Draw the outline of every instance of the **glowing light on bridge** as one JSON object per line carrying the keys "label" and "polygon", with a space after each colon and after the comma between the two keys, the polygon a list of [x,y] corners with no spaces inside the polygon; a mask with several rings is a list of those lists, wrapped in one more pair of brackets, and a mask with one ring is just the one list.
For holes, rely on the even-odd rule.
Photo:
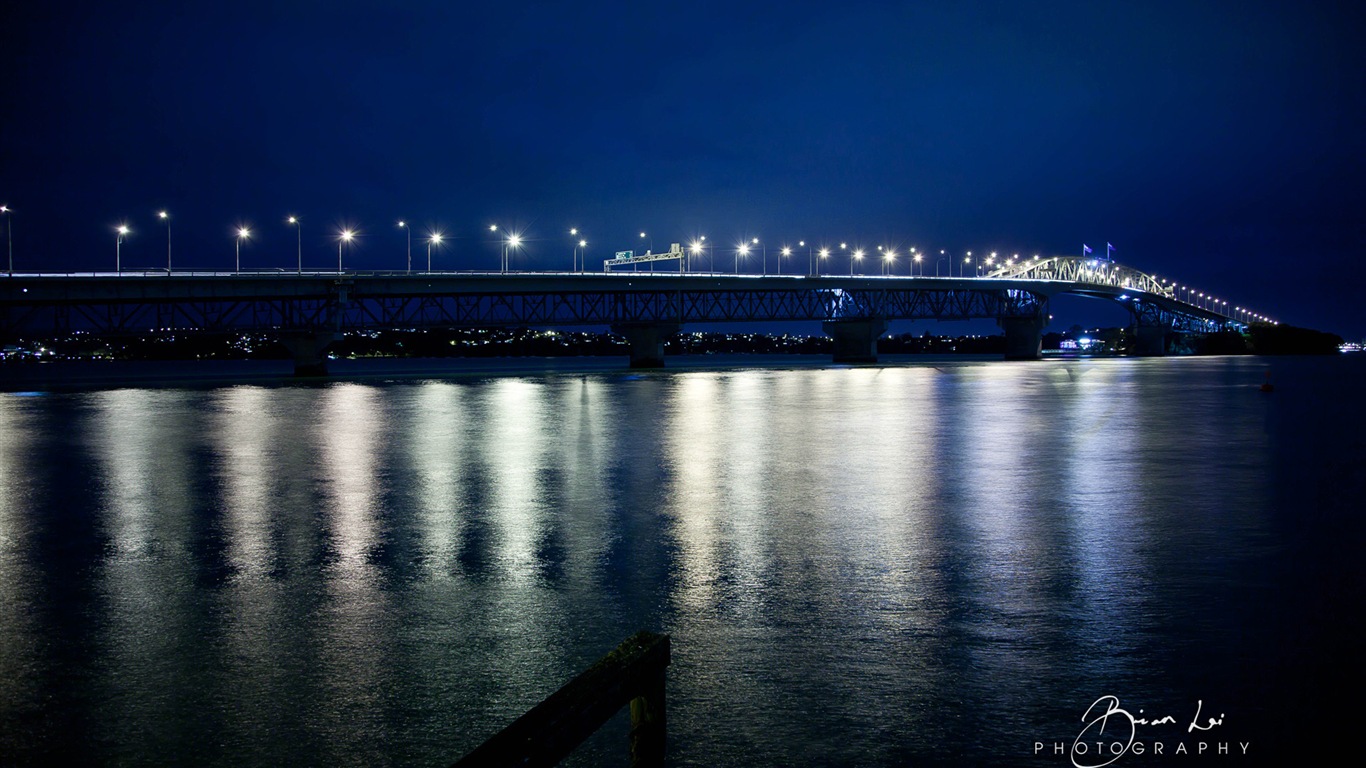
{"label": "glowing light on bridge", "polygon": [[235,240],[235,271],[240,272],[240,252],[242,242],[250,237],[250,232],[248,228],[244,227],[239,227]]}
{"label": "glowing light on bridge", "polygon": [[434,245],[439,247],[442,242],[443,236],[440,232],[434,232],[429,235],[427,246],[427,271],[432,272],[432,259],[431,252]]}
{"label": "glowing light on bridge", "polygon": [[127,225],[119,225],[116,229],[116,272],[121,272],[121,244],[126,237],[131,231]]}
{"label": "glowing light on bridge", "polygon": [[350,242],[356,234],[351,230],[342,230],[339,235],[338,248],[338,272],[343,272],[343,245]]}

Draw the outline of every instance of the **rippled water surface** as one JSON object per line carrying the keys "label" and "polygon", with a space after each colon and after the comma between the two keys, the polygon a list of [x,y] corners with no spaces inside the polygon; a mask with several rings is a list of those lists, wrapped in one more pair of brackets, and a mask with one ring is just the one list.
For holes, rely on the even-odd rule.
{"label": "rippled water surface", "polygon": [[[1139,731],[1147,743],[1244,743],[1262,757],[1310,749],[1313,702],[1361,661],[1363,436],[1366,358],[1218,358],[591,373],[294,385],[251,384],[0,395],[0,762],[77,761],[132,764],[445,764],[465,753],[641,627],[671,633],[674,660],[668,676],[670,761],[690,765],[1070,764],[1052,745],[1077,739],[1086,708],[1102,694],[1178,723]],[[624,721],[620,716],[573,757],[578,764],[625,764]],[[1197,704],[1224,723],[1209,732],[1187,730]],[[1278,391],[1257,391],[1268,366]],[[1158,763],[1151,751],[1118,764]]]}

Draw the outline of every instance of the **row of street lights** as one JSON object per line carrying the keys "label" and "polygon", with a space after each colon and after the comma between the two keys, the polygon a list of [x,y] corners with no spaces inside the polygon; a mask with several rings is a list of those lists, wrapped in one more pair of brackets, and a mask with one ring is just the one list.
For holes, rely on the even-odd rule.
{"label": "row of street lights", "polygon": [[1235,306],[1230,316],[1227,306],[1228,302],[1212,296],[1187,285],[1181,285],[1165,279],[1159,279],[1160,284],[1171,289],[1174,296],[1188,304],[1214,312],[1218,312],[1246,324],[1254,322],[1259,322],[1278,325],[1278,321],[1246,308]]}
{"label": "row of street lights", "polygon": [[[747,258],[752,248],[762,249],[762,274],[767,274],[767,246],[756,237],[747,242],[742,242],[736,247],[734,270],[738,275],[741,256]],[[573,270],[586,270],[586,254],[587,240],[581,237],[577,227],[569,229],[573,244]],[[816,250],[803,240],[798,243],[798,247],[808,247],[809,274],[821,275],[820,267],[833,253],[827,246]],[[510,268],[510,253],[523,245],[520,234],[512,233],[501,241],[500,271],[506,273]],[[882,256],[881,275],[893,275],[897,255],[895,248],[877,246]],[[298,216],[289,216],[285,222],[296,227],[296,270],[302,273],[302,225]],[[969,250],[959,268],[959,277],[965,276],[969,265],[975,265],[974,271],[980,275],[982,267],[992,265],[996,255],[995,251],[983,264],[975,263]],[[116,271],[121,271],[121,243],[132,232],[125,223],[116,227]],[[914,277],[918,266],[923,277],[924,272],[923,261],[926,256],[913,246],[909,251],[911,263],[907,273]],[[236,271],[240,271],[241,243],[252,235],[248,227],[238,227],[235,240]],[[406,254],[407,272],[412,271],[411,226],[402,218],[396,225],[405,231],[407,249]],[[167,272],[171,271],[172,263],[170,215],[164,210],[156,214],[167,226]],[[338,234],[339,258],[338,272],[342,270],[342,248],[356,236],[353,230],[340,230]],[[706,236],[701,236],[690,245],[689,256],[699,255],[712,248],[706,241]],[[431,250],[433,245],[441,246],[443,234],[431,233],[427,240],[427,270],[431,271]],[[936,262],[936,277],[941,276],[940,265],[947,259],[950,263],[949,276],[953,276],[952,267],[955,258],[942,248]],[[865,256],[864,249],[856,248],[849,255],[850,275],[854,275],[854,268]],[[782,259],[791,257],[794,249],[784,245],[777,266],[777,273],[782,275]],[[646,231],[639,232],[640,240],[649,242],[649,252],[653,252],[653,239]],[[840,242],[840,252],[848,252],[848,242]],[[499,230],[498,224],[491,224],[488,231],[496,234]],[[8,207],[0,205],[0,213],[10,214]],[[9,267],[12,274],[12,247]]]}
{"label": "row of street lights", "polygon": [[[1227,301],[1162,278],[1161,284],[1171,288],[1176,295],[1188,304],[1227,315]],[[573,241],[573,270],[586,271],[586,241],[576,226],[568,231]],[[996,264],[998,254],[994,251],[980,263],[976,262],[971,251],[967,251],[959,269],[959,276],[964,277],[970,264],[976,276]],[[808,247],[809,274],[821,275],[821,265],[833,254],[830,247],[821,247],[818,251],[802,240],[797,247]],[[734,270],[738,275],[741,256],[748,257],[751,248],[762,247],[763,273],[767,273],[766,246],[756,237],[736,245]],[[500,270],[506,274],[510,266],[510,252],[522,246],[520,234],[510,233],[502,242]],[[13,211],[6,205],[0,205],[0,213],[6,217],[8,273],[13,275],[12,221]],[[1246,322],[1278,323],[1266,316],[1235,305],[1231,317]],[[881,275],[891,275],[897,258],[896,249],[889,247],[877,246],[882,256]],[[302,274],[302,225],[298,216],[289,216],[285,222],[296,227],[297,271]],[[251,237],[250,229],[242,225],[237,229],[235,240],[235,270],[241,272],[241,243]],[[691,256],[698,256],[711,249],[705,236],[700,236],[691,243],[685,268],[691,271]],[[343,229],[338,232],[338,272],[343,271],[343,248],[355,238],[355,230]],[[121,272],[121,245],[131,232],[126,223],[116,227],[116,272]],[[171,216],[163,209],[156,216],[167,225],[167,274],[172,268]],[[432,270],[432,246],[440,246],[444,239],[442,233],[431,233],[427,240],[427,272]],[[917,266],[924,276],[923,253],[913,246],[909,251],[911,262],[909,273],[913,277]],[[407,246],[407,271],[412,271],[411,228],[405,220],[398,220],[397,226],[405,231]],[[942,248],[935,263],[935,276],[940,277],[940,265],[948,260],[950,278],[956,257]],[[854,275],[854,266],[864,258],[864,250],[856,247],[849,256],[850,275]],[[777,273],[782,275],[782,259],[791,257],[794,249],[785,245],[780,251]],[[649,249],[653,252],[653,239],[644,231],[640,231],[640,240],[649,242]],[[1013,264],[1020,256],[1016,254],[999,262],[1003,267]],[[848,252],[848,242],[840,242],[840,252]],[[498,225],[491,224],[488,231],[496,234],[499,230]],[[709,261],[714,268],[714,257]],[[1037,253],[1032,260],[1039,260]]]}
{"label": "row of street lights", "polygon": [[[243,241],[250,239],[252,232],[247,226],[239,226],[235,233],[235,271],[241,272],[241,248]],[[297,271],[302,274],[302,221],[296,216],[288,216],[285,223],[296,227]],[[121,245],[133,230],[125,223],[115,227],[116,245],[116,272],[121,272]],[[343,270],[343,246],[351,242],[356,236],[356,231],[349,229],[338,230],[338,273]],[[159,211],[156,216],[165,222],[167,230],[167,273],[170,274],[172,267],[171,232],[170,217],[168,211]],[[431,271],[431,246],[440,244],[444,237],[439,233],[432,233],[428,240],[428,271]],[[398,227],[409,230],[408,241],[408,271],[411,272],[411,232],[406,221],[399,220]],[[8,207],[0,206],[0,213],[9,213]],[[12,249],[11,247],[10,272],[12,275]]]}

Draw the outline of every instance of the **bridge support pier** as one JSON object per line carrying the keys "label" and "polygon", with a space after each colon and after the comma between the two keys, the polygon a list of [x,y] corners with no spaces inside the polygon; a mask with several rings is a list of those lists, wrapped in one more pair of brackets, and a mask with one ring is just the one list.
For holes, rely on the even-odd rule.
{"label": "bridge support pier", "polygon": [[681,323],[663,323],[620,323],[612,326],[612,332],[622,336],[627,340],[630,348],[630,368],[664,368],[664,341],[679,332]]}
{"label": "bridge support pier", "polygon": [[877,339],[887,330],[887,321],[883,318],[869,318],[826,321],[822,322],[822,330],[833,339],[833,363],[871,363],[877,361]]}
{"label": "bridge support pier", "polygon": [[1004,332],[1005,342],[1005,360],[1040,360],[1042,348],[1042,331],[1046,321],[1041,317],[999,317],[998,324]]}
{"label": "bridge support pier", "polygon": [[332,331],[295,331],[282,333],[280,340],[293,356],[296,377],[318,377],[327,375],[327,370],[325,350],[335,341],[340,340],[342,334]]}
{"label": "bridge support pier", "polygon": [[1135,327],[1135,354],[1143,356],[1162,356],[1166,354],[1166,342],[1167,328],[1160,326],[1146,326],[1140,325]]}

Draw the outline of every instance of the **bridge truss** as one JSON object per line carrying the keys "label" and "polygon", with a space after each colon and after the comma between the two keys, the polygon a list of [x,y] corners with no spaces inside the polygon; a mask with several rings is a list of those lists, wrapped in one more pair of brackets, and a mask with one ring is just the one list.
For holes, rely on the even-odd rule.
{"label": "bridge truss", "polygon": [[1245,326],[1222,313],[1211,311],[1178,299],[1173,286],[1136,269],[1104,259],[1072,256],[1054,256],[1005,264],[988,272],[985,277],[991,279],[1041,280],[1070,283],[1073,287],[1066,292],[1109,299],[1125,304],[1134,316],[1136,325],[1140,327],[1159,327],[1183,333],[1207,333],[1225,328]]}
{"label": "bridge truss", "polygon": [[145,297],[4,303],[0,313],[0,329],[6,336],[81,331],[110,335],[189,330],[217,332],[333,330],[344,331],[386,328],[611,325],[619,324],[775,321],[829,321],[867,319],[955,320],[1047,317],[1047,295],[1024,287],[974,286],[870,287],[791,286],[761,287],[646,288],[583,290],[394,291],[368,292],[363,281],[337,279],[324,290],[302,295],[197,299]]}

